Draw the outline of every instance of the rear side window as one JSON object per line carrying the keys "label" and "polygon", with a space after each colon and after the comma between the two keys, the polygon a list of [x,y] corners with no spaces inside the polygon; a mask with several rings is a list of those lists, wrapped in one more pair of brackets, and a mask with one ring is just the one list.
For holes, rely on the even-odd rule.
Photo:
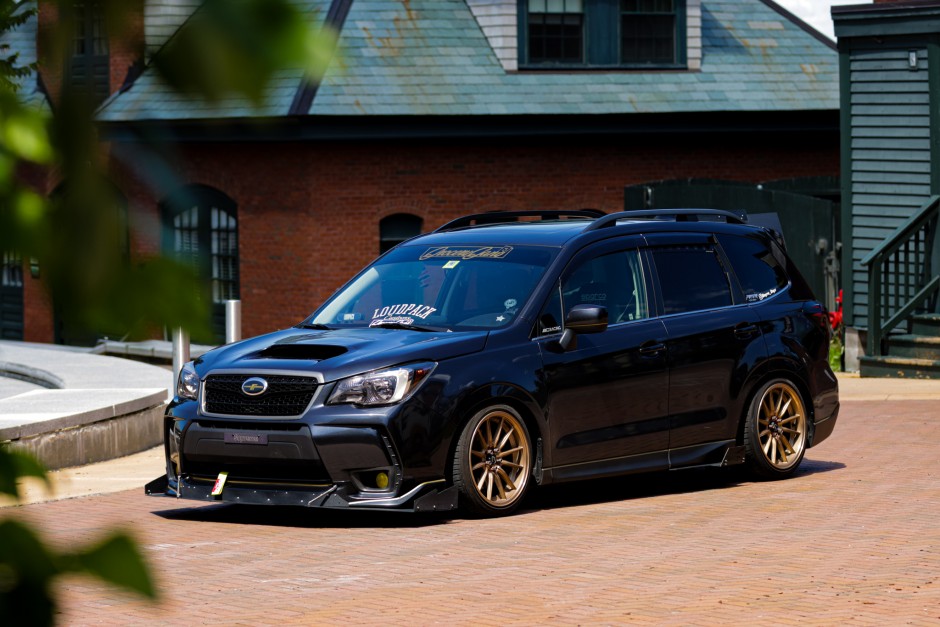
{"label": "rear side window", "polygon": [[718,235],[718,240],[729,259],[743,291],[746,302],[756,302],[769,297],[788,286],[788,279],[785,271],[780,262],[775,258],[771,249],[759,237],[728,235]]}
{"label": "rear side window", "polygon": [[665,315],[729,306],[732,304],[732,294],[727,275],[714,250],[701,246],[687,246],[652,249],[662,293]]}

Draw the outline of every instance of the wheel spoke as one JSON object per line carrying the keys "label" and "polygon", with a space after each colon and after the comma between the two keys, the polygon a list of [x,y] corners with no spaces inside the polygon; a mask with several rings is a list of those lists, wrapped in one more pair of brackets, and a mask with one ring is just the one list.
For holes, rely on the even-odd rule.
{"label": "wheel spoke", "polygon": [[514,432],[511,430],[506,433],[506,434],[496,447],[498,450],[503,448],[508,440],[512,436]]}
{"label": "wheel spoke", "polygon": [[782,440],[777,448],[780,458],[781,463],[787,463],[788,461],[787,453],[786,448]]}
{"label": "wheel spoke", "polygon": [[523,446],[519,446],[499,453],[498,452],[497,457],[501,459],[509,455],[523,450]]}
{"label": "wheel spoke", "polygon": [[470,454],[471,452],[471,455],[475,456],[481,459],[485,458],[484,452],[480,451],[471,449]]}
{"label": "wheel spoke", "polygon": [[768,437],[763,446],[763,451],[765,455],[769,457],[769,450],[773,439],[772,437]]}
{"label": "wheel spoke", "polygon": [[759,438],[763,440],[764,436],[769,436],[770,432],[769,429],[764,429],[763,431],[759,432]]}
{"label": "wheel spoke", "polygon": [[480,462],[472,466],[471,470],[475,471],[481,468],[485,468],[486,464],[485,462]]}
{"label": "wheel spoke", "polygon": [[486,433],[485,448],[491,448],[493,443],[491,426],[493,421],[487,420],[486,425]]}
{"label": "wheel spoke", "polygon": [[770,460],[773,464],[777,464],[777,441],[774,437],[770,439],[771,447],[771,451]]}
{"label": "wheel spoke", "polygon": [[485,471],[481,475],[480,479],[476,485],[478,492],[482,492],[483,488],[483,484],[485,483],[487,477],[491,474]]}
{"label": "wheel spoke", "polygon": [[507,473],[502,469],[498,468],[496,472],[503,479],[507,486],[510,490],[514,490],[517,488],[512,481]]}
{"label": "wheel spoke", "polygon": [[778,418],[783,416],[786,415],[787,411],[790,406],[792,402],[792,398],[788,398],[786,402],[779,412],[778,413]]}
{"label": "wheel spoke", "polygon": [[501,418],[498,428],[494,437],[493,438],[493,442],[494,448],[501,448],[496,443],[500,438],[505,421],[505,419]]}
{"label": "wheel spoke", "polygon": [[802,417],[801,416],[800,414],[795,414],[785,419],[780,421],[780,425],[788,424],[794,421],[794,420],[798,420]]}
{"label": "wheel spoke", "polygon": [[503,466],[508,466],[519,469],[521,469],[524,467],[520,464],[518,464],[508,461],[502,461],[501,464]]}
{"label": "wheel spoke", "polygon": [[[781,434],[780,439],[781,437],[781,442],[785,448],[788,453],[792,454],[797,454],[795,450],[789,441],[785,436]],[[786,462],[786,458],[783,460]]]}
{"label": "wheel spoke", "polygon": [[495,481],[499,496],[500,499],[506,499],[506,494],[505,489],[502,482],[497,477]]}
{"label": "wheel spoke", "polygon": [[794,429],[785,427],[781,427],[781,431],[794,435],[800,435],[801,431]]}
{"label": "wheel spoke", "polygon": [[487,472],[486,476],[488,479],[487,483],[486,496],[487,500],[492,500],[492,492],[494,481],[494,476],[492,472]]}

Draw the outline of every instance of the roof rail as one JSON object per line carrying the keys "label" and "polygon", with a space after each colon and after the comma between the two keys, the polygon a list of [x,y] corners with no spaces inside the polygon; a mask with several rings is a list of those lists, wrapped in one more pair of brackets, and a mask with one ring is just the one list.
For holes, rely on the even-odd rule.
{"label": "roof rail", "polygon": [[452,230],[466,227],[509,222],[514,222],[523,217],[537,217],[543,220],[570,218],[582,218],[593,219],[605,216],[605,212],[595,209],[582,209],[578,210],[542,210],[520,211],[496,211],[469,215],[453,220],[434,230],[433,233]]}
{"label": "roof rail", "polygon": [[698,222],[699,218],[707,216],[722,217],[729,223],[740,224],[747,224],[747,218],[745,214],[738,214],[730,211],[711,209],[663,209],[661,210],[642,210],[617,212],[603,216],[594,221],[585,228],[585,232],[613,226],[620,220],[644,220],[668,217],[674,217],[676,222]]}

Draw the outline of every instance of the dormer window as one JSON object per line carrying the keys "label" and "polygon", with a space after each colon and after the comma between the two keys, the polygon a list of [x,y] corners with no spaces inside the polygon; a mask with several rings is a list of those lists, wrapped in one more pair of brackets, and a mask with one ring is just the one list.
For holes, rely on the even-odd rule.
{"label": "dormer window", "polygon": [[681,69],[686,65],[686,0],[519,0],[520,25],[520,68],[525,69],[562,69],[566,68]]}
{"label": "dormer window", "polygon": [[109,95],[110,67],[109,48],[104,26],[103,9],[97,1],[76,2],[73,7],[74,28],[72,42],[72,55],[69,70],[69,82],[71,86],[80,90],[90,96],[97,102],[101,102]]}

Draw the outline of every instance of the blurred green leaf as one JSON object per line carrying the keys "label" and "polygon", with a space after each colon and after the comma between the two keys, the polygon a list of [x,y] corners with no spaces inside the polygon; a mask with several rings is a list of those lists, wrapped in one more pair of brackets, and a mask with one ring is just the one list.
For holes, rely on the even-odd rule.
{"label": "blurred green leaf", "polygon": [[51,162],[53,158],[53,153],[46,127],[46,119],[37,111],[21,108],[9,113],[0,121],[0,139],[7,150],[22,159],[33,162],[46,164]]}
{"label": "blurred green leaf", "polygon": [[12,448],[8,445],[0,445],[0,493],[9,495],[18,499],[19,495],[17,480],[23,477],[34,477],[43,480],[47,487],[51,489],[51,484],[41,463],[29,454]]}
{"label": "blurred green leaf", "polygon": [[59,573],[53,557],[33,531],[24,524],[11,519],[0,522],[0,616],[4,625],[27,626],[52,625],[56,606],[51,590],[52,579]]}
{"label": "blurred green leaf", "polygon": [[68,570],[83,571],[96,576],[105,581],[153,599],[157,596],[149,571],[133,539],[126,534],[118,532],[111,535],[97,545],[65,558],[69,565]]}
{"label": "blurred green leaf", "polygon": [[202,97],[213,102],[229,96],[245,96],[257,106],[262,104],[266,87],[281,69],[300,69],[306,76],[321,76],[328,65],[335,37],[330,31],[314,30],[308,20],[316,21],[316,16],[302,11],[288,0],[206,0],[201,7],[154,58],[153,63],[168,84],[181,92]]}

